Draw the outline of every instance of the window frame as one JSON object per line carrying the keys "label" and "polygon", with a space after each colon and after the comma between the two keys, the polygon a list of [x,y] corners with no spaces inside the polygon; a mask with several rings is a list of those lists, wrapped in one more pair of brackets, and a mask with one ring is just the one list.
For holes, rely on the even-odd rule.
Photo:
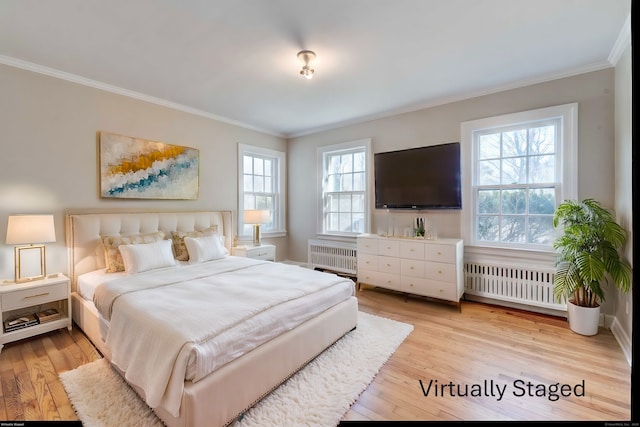
{"label": "window frame", "polygon": [[373,186],[372,182],[372,166],[371,139],[370,138],[318,147],[317,152],[317,171],[318,175],[317,200],[317,234],[320,236],[330,236],[340,238],[354,238],[362,232],[347,232],[327,231],[325,228],[325,208],[326,204],[324,184],[326,180],[326,160],[328,156],[337,154],[363,150],[365,157],[365,179],[364,202],[364,227],[362,233],[367,233],[370,231],[371,217],[371,195]]}
{"label": "window frame", "polygon": [[238,196],[237,235],[239,240],[251,240],[253,235],[244,233],[244,198],[245,194],[244,187],[244,157],[246,156],[270,158],[273,162],[273,171],[274,205],[277,211],[276,215],[272,217],[273,229],[267,230],[261,227],[261,236],[265,238],[286,236],[286,153],[281,151],[271,149],[247,144],[238,143]]}
{"label": "window frame", "polygon": [[[461,139],[462,143],[461,152],[462,170],[469,173],[463,173],[463,200],[467,207],[461,214],[461,229],[465,245],[490,251],[494,249],[498,250],[502,249],[552,253],[553,249],[551,245],[481,241],[477,239],[476,230],[478,213],[477,208],[477,186],[476,182],[478,161],[477,136],[493,129],[497,132],[509,127],[520,126],[542,122],[546,120],[559,120],[559,130],[557,134],[559,141],[556,147],[556,207],[563,200],[577,198],[578,190],[577,163],[578,103],[567,104],[464,122],[461,125]],[[499,187],[504,188],[509,186],[500,183]]]}

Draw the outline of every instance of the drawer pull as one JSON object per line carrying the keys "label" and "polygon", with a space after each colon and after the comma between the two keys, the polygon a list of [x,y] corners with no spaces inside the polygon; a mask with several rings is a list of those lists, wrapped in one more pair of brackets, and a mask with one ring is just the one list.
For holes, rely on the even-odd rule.
{"label": "drawer pull", "polygon": [[413,270],[414,268],[415,267],[411,266],[410,269]]}
{"label": "drawer pull", "polygon": [[441,255],[442,254],[439,250],[437,253],[437,255]]}
{"label": "drawer pull", "polygon": [[45,292],[45,293],[36,294],[36,295],[25,296],[24,299],[36,298],[49,295],[50,294],[49,292]]}
{"label": "drawer pull", "polygon": [[440,270],[439,269],[438,274],[442,274],[442,270]]}

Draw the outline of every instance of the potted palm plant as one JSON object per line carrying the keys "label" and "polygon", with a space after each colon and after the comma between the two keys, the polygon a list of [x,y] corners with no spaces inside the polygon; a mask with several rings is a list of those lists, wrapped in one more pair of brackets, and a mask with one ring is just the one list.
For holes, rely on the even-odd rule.
{"label": "potted palm plant", "polygon": [[631,267],[628,261],[620,257],[618,250],[623,247],[627,236],[626,232],[615,220],[614,215],[594,199],[589,198],[581,201],[566,200],[559,205],[554,213],[553,224],[554,228],[562,227],[564,233],[554,241],[554,248],[559,252],[554,279],[554,294],[559,301],[567,299],[567,308],[570,327],[573,331],[583,335],[597,335],[599,321],[600,303],[606,299],[601,284],[612,283],[623,292],[628,292],[631,287]]}

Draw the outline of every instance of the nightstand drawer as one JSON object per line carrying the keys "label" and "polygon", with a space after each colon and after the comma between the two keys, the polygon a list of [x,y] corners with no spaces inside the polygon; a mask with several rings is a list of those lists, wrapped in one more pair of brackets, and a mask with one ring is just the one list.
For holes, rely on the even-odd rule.
{"label": "nightstand drawer", "polygon": [[232,255],[237,256],[244,257],[261,260],[271,261],[275,261],[276,255],[276,248],[274,245],[264,244],[266,245],[254,246],[238,246],[232,248]]}
{"label": "nightstand drawer", "polygon": [[275,248],[273,247],[264,247],[266,248],[261,248],[253,250],[250,251],[250,257],[254,259],[256,259],[274,261],[275,257]]}
{"label": "nightstand drawer", "polygon": [[33,306],[52,301],[66,299],[68,298],[68,285],[66,281],[58,284],[8,292],[2,294],[1,299],[1,307],[3,312],[10,310]]}

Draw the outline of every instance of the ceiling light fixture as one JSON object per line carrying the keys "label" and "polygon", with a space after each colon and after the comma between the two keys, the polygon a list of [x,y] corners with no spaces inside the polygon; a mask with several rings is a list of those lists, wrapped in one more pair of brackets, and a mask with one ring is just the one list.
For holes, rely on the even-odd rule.
{"label": "ceiling light fixture", "polygon": [[303,50],[298,52],[297,56],[299,60],[303,62],[303,66],[300,72],[301,75],[308,79],[312,78],[315,70],[312,68],[310,68],[310,63],[316,58],[316,54],[312,51],[308,50]]}

